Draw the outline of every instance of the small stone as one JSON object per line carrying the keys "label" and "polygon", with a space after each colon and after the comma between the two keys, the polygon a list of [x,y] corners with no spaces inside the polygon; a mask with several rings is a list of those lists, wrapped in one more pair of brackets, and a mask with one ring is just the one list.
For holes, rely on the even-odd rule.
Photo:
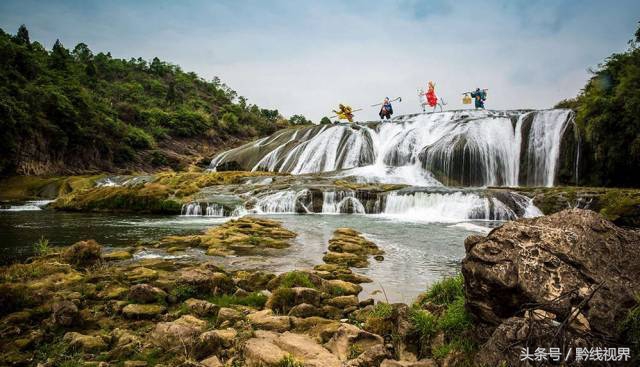
{"label": "small stone", "polygon": [[223,365],[220,361],[217,356],[214,355],[199,362],[201,364],[206,367],[223,367]]}
{"label": "small stone", "polygon": [[266,309],[268,310],[259,311],[248,315],[247,318],[251,325],[258,329],[274,331],[279,332],[283,332],[291,329],[291,322],[290,317],[286,316],[274,316],[272,310]]}
{"label": "small stone", "polygon": [[357,296],[353,295],[348,295],[350,296],[340,296],[325,300],[325,304],[339,308],[345,308],[354,306],[358,306],[359,302]]}
{"label": "small stone", "polygon": [[147,319],[154,318],[166,311],[166,309],[164,306],[152,304],[129,304],[122,309],[122,313],[128,318],[137,319]]}
{"label": "small stone", "polygon": [[120,251],[115,251],[107,253],[108,254],[103,255],[103,259],[106,261],[121,261],[130,259],[134,256],[128,251],[122,250],[118,250]]}
{"label": "small stone", "polygon": [[164,302],[167,295],[162,289],[152,286],[148,284],[138,284],[131,287],[129,291],[128,298],[132,301],[138,303],[145,303]]}
{"label": "small stone", "polygon": [[217,321],[219,325],[220,325],[225,322],[232,324],[244,318],[242,314],[238,311],[230,308],[221,308],[218,312]]}
{"label": "small stone", "polygon": [[72,348],[78,350],[88,353],[93,353],[101,351],[106,349],[107,345],[101,337],[97,336],[92,336],[86,335],[76,332],[69,332],[64,335],[63,340],[65,342]]}
{"label": "small stone", "polygon": [[154,280],[158,278],[158,271],[144,267],[138,267],[127,273],[127,277],[130,282],[137,283],[148,282]]}
{"label": "small stone", "polygon": [[220,307],[208,301],[191,298],[187,300],[186,299],[185,304],[189,311],[198,316],[203,317],[210,316],[214,316],[218,314]]}
{"label": "small stone", "polygon": [[72,302],[68,300],[63,300],[54,303],[52,307],[52,318],[54,323],[58,325],[66,327],[78,323],[79,319],[79,312],[77,306]]}
{"label": "small stone", "polygon": [[289,312],[288,316],[300,317],[305,318],[313,316],[317,316],[321,314],[321,311],[316,307],[310,304],[303,303],[293,307]]}

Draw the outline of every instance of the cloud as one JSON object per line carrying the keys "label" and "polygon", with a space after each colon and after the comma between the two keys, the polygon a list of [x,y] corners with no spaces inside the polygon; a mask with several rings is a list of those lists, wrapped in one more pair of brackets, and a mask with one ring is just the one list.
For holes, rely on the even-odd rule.
{"label": "cloud", "polygon": [[[490,88],[488,108],[549,108],[561,99],[574,96],[589,77],[587,70],[613,52],[624,50],[637,25],[640,3],[626,0],[611,3],[592,1],[573,2],[565,1],[422,1],[408,0],[373,2],[360,0],[344,2],[334,0],[320,2],[262,1],[136,1],[83,2],[65,1],[38,2],[9,0],[0,3],[0,27],[13,33],[21,23],[27,24],[33,39],[43,41],[49,48],[58,37],[68,48],[85,41],[94,52],[109,51],[116,57],[162,58],[209,79],[216,76],[261,107],[276,108],[286,115],[301,113],[317,121],[342,101],[357,107],[366,107],[386,96],[403,96],[403,102],[394,107],[398,114],[418,111],[416,88],[435,80],[439,94],[447,100],[450,108],[462,108],[460,93],[475,87]],[[357,117],[371,119],[377,116],[376,108],[367,108]]]}

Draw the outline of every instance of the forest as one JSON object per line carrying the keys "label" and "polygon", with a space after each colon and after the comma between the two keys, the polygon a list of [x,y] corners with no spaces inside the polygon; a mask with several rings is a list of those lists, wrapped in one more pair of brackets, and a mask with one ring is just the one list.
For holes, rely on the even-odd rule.
{"label": "forest", "polygon": [[[0,174],[56,174],[105,171],[115,171],[119,169],[152,169],[162,167],[182,168],[175,152],[177,143],[186,142],[192,146],[209,146],[211,150],[202,152],[206,155],[233,142],[244,141],[270,134],[289,123],[276,110],[264,109],[248,102],[216,77],[208,81],[191,72],[185,72],[179,66],[154,58],[150,62],[141,58],[125,60],[112,57],[109,52],[94,54],[87,44],[80,43],[71,49],[66,48],[58,39],[49,52],[40,42],[30,40],[28,29],[23,24],[14,36],[0,30],[0,143]],[[292,123],[309,123],[302,115],[294,115]]]}

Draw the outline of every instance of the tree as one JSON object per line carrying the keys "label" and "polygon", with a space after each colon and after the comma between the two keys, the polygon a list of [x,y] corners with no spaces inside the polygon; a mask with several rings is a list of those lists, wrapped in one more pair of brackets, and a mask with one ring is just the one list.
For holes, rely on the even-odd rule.
{"label": "tree", "polygon": [[30,45],[30,39],[28,30],[24,24],[22,24],[19,28],[15,37],[17,41],[21,44]]}
{"label": "tree", "polygon": [[325,116],[320,120],[320,124],[330,124],[332,123],[331,120],[327,117]]}
{"label": "tree", "polygon": [[309,124],[312,122],[311,121],[306,119],[303,115],[299,115],[298,114],[291,116],[289,119],[289,124],[294,125],[298,125]]}
{"label": "tree", "polygon": [[52,49],[51,54],[51,65],[54,69],[63,70],[67,68],[67,64],[70,57],[69,52],[62,44],[59,39],[57,39]]}
{"label": "tree", "polygon": [[88,46],[84,43],[78,43],[72,52],[72,54],[75,58],[77,60],[83,63],[86,63],[90,61],[93,57],[93,55],[91,51]]}

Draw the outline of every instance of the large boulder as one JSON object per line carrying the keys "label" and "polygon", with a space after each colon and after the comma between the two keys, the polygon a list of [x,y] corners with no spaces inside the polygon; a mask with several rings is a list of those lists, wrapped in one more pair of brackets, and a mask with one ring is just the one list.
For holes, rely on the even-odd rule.
{"label": "large boulder", "polygon": [[577,327],[616,339],[617,328],[611,327],[620,323],[635,304],[634,295],[640,293],[640,249],[640,232],[619,228],[596,213],[588,210],[570,209],[548,216],[509,222],[494,230],[486,238],[476,237],[464,242],[467,253],[462,265],[468,307],[477,318],[486,323],[497,325],[508,318],[522,314],[528,305],[533,305],[560,321],[571,317]]}

